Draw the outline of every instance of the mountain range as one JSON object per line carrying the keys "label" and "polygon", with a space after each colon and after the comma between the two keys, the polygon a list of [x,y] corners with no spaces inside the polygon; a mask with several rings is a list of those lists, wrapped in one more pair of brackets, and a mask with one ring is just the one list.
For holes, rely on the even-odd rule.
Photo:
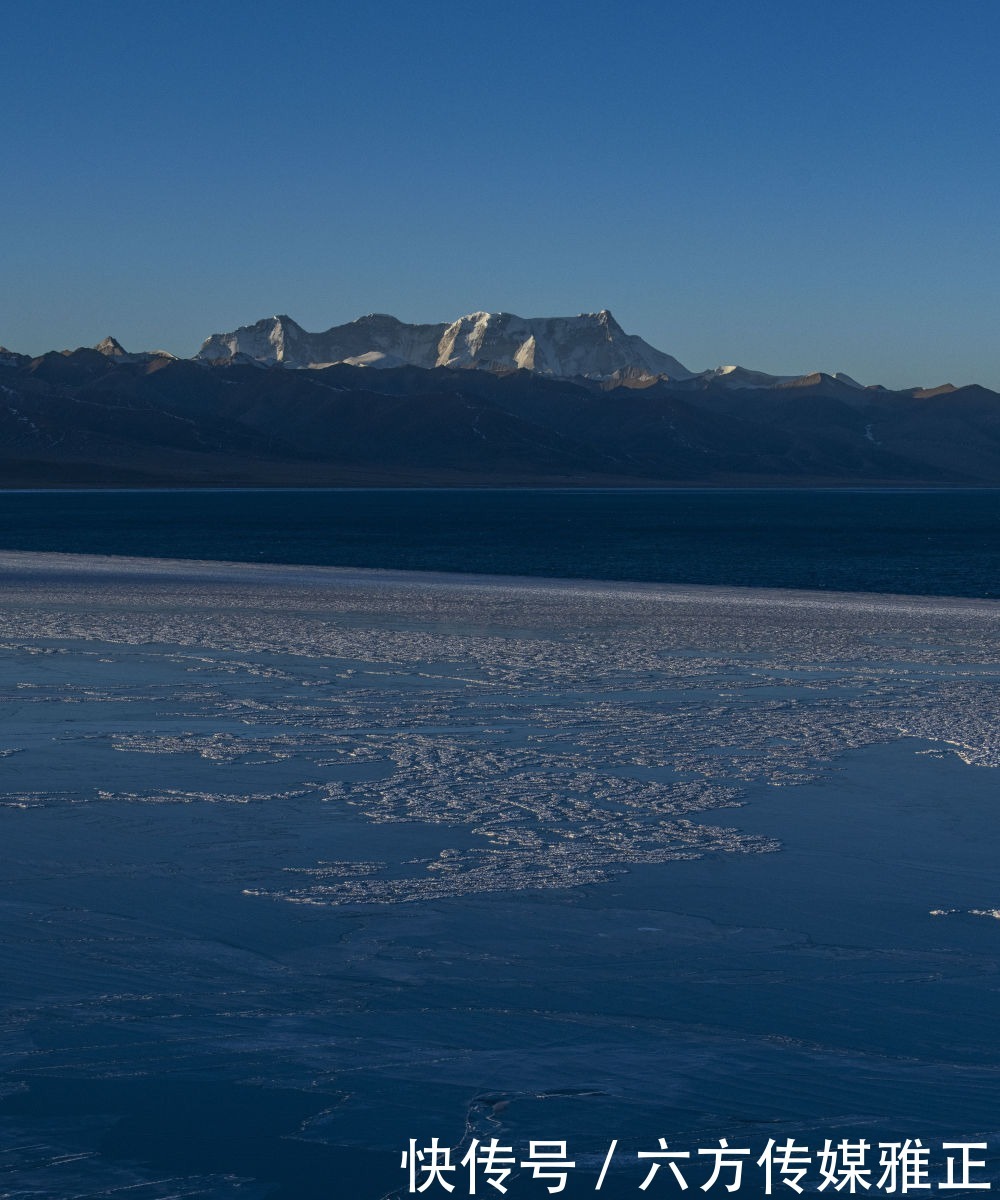
{"label": "mountain range", "polygon": [[735,366],[697,372],[620,327],[608,311],[565,318],[522,318],[509,314],[473,313],[449,324],[412,325],[379,313],[314,334],[282,315],[207,338],[193,359],[179,359],[162,351],[129,353],[111,336],[95,346],[31,357],[0,348],[0,486],[441,485],[939,485],[1000,486],[1000,395],[980,387],[892,390],[864,386],[844,374],[772,375]]}
{"label": "mountain range", "polygon": [[387,368],[409,365],[425,368],[479,369],[495,371],[525,369],[549,377],[607,379],[621,373],[686,380],[694,375],[670,355],[658,350],[636,335],[627,334],[607,310],[561,318],[524,318],[508,313],[473,312],[449,324],[409,325],[388,314],[370,314],[320,333],[308,333],[287,315],[274,316],[228,333],[209,336],[195,357],[211,363],[244,355],[258,362],[302,368],[331,365],[336,363]]}

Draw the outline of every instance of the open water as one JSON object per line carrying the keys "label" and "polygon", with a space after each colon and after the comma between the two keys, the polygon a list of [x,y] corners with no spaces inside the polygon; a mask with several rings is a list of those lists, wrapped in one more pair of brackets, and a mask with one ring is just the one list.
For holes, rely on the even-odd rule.
{"label": "open water", "polygon": [[283,490],[0,492],[0,548],[214,560],[307,564],[476,573],[995,598],[1000,596],[1000,490],[645,490],[437,489]]}

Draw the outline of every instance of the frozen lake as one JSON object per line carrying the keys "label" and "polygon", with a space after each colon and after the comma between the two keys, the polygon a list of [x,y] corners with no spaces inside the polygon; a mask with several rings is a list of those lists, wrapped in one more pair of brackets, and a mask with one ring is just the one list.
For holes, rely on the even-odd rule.
{"label": "frozen lake", "polygon": [[[1000,1040],[996,1033],[1000,924],[997,685],[1000,602],[164,561],[0,553],[2,1068],[0,1072],[0,1196],[374,1200],[407,1190],[400,1152],[435,1137],[459,1159],[472,1141],[497,1138],[523,1158],[532,1139],[564,1139],[575,1164],[567,1194],[592,1194],[612,1139],[617,1140],[602,1195],[680,1195],[665,1166],[649,1191],[638,1191],[659,1138],[690,1153],[693,1194],[709,1173],[696,1151],[725,1139],[758,1155],[770,1138],[820,1149],[825,1139],[924,1140],[939,1179],[942,1141],[988,1142],[978,1180],[1000,1180]],[[506,1182],[511,1197],[549,1195],[522,1169]],[[763,1195],[761,1170],[748,1167],[743,1195]]]}

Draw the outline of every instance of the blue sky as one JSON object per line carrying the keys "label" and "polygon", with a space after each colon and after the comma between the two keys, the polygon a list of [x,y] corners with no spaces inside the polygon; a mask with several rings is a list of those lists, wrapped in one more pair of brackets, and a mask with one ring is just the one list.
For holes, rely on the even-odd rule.
{"label": "blue sky", "polygon": [[1000,82],[1000,6],[992,0],[687,0],[468,4],[383,0],[379,4],[210,2],[128,3],[39,0],[4,12],[3,179],[0,189],[0,343],[25,352],[93,343],[112,332],[127,346],[192,354],[206,335],[282,311],[314,330],[379,310],[413,321],[440,321],[482,308],[552,316],[610,308],[622,324],[696,369],[732,362],[770,371],[837,370],[892,386],[977,381],[1000,389]]}

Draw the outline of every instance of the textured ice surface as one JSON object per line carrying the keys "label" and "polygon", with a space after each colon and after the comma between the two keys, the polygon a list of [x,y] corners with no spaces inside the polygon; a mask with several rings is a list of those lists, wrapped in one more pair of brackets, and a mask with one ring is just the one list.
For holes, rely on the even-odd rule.
{"label": "textured ice surface", "polygon": [[1000,760],[996,715],[1000,605],[978,602],[573,583],[7,554],[0,556],[0,832],[6,852],[0,911],[5,964],[0,1165],[13,1195],[255,1196],[381,1195],[408,1136],[478,1137],[508,1120],[507,1136],[609,1138],[697,1128],[731,1135],[743,1120],[789,1130],[932,1120],[951,1134],[983,1132],[982,1113],[995,1110],[998,1047],[975,1019],[997,976],[995,921],[934,921],[932,914],[997,915],[989,872],[998,819],[981,795]]}

